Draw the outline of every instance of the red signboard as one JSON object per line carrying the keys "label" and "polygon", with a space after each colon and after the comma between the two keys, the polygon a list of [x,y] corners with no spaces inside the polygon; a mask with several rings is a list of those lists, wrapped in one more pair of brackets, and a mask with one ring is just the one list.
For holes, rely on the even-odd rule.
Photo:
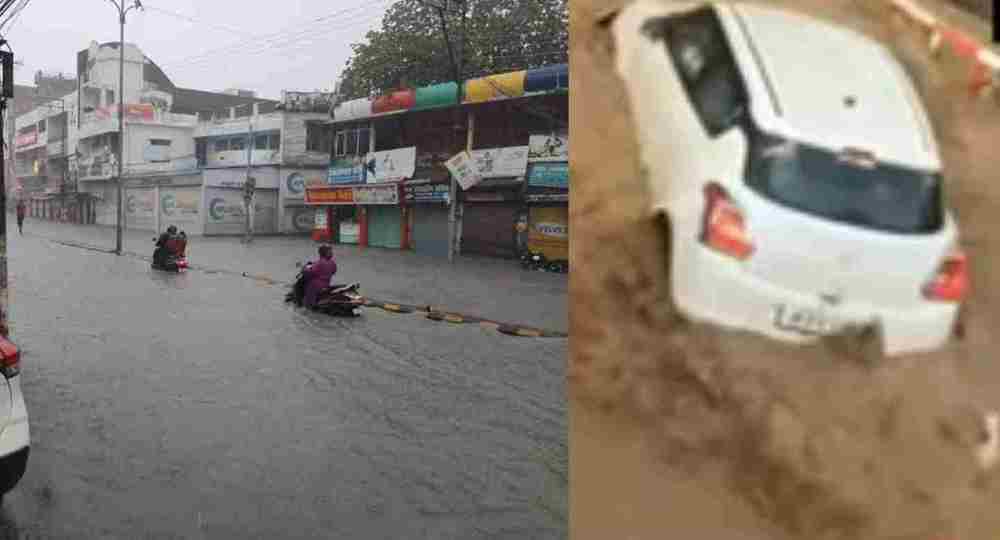
{"label": "red signboard", "polygon": [[353,186],[306,186],[305,203],[310,204],[335,205],[355,205],[354,190]]}
{"label": "red signboard", "polygon": [[[154,107],[150,104],[125,104],[126,118],[130,120],[143,120],[150,121],[154,120]],[[96,114],[97,118],[102,119],[112,118],[114,114],[118,109],[117,105],[113,106],[103,107],[97,109]]]}
{"label": "red signboard", "polygon": [[17,135],[15,143],[15,146],[18,147],[28,146],[36,143],[38,139],[38,133],[34,131],[33,132]]}

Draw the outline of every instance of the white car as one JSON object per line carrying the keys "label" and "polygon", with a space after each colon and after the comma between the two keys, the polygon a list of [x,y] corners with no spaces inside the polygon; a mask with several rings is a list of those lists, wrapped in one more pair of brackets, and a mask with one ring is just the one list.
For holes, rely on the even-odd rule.
{"label": "white car", "polygon": [[30,446],[28,417],[20,385],[20,350],[9,341],[0,336],[0,372],[5,383],[4,388],[0,388],[0,498],[15,487],[22,477],[26,469]]}
{"label": "white car", "polygon": [[967,258],[959,248],[956,222],[942,200],[941,160],[929,119],[912,82],[887,48],[859,34],[803,15],[747,3],[639,1],[619,12],[613,23],[617,70],[626,87],[652,199],[652,211],[667,215],[672,235],[671,280],[675,302],[690,318],[747,330],[788,341],[807,342],[850,325],[879,324],[886,355],[940,348],[952,335],[959,307],[968,290]]}

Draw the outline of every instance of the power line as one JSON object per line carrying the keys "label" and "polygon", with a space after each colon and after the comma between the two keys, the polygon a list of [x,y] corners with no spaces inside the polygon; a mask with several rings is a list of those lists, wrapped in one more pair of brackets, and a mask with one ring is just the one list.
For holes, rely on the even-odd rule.
{"label": "power line", "polygon": [[[249,45],[261,39],[271,40],[279,38],[290,32],[298,34],[312,30],[303,30],[301,23],[287,26],[281,30],[258,38],[245,40],[184,58],[180,58],[174,61],[168,61],[162,65],[168,66],[195,61],[201,58],[213,56],[220,53],[241,48]],[[323,16],[316,18],[305,24],[309,26],[325,21],[334,17],[380,4],[384,4],[393,0],[373,0],[348,8],[344,8]]]}
{"label": "power line", "polygon": [[159,12],[169,16],[196,24],[200,24],[225,31],[251,39],[257,39],[256,35],[226,26],[197,20],[193,17],[176,12],[168,10],[155,6],[144,5],[144,9]]}

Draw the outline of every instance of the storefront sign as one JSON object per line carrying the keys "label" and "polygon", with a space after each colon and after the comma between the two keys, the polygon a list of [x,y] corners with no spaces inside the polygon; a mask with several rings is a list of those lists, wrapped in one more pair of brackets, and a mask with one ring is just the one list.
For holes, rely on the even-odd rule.
{"label": "storefront sign", "polygon": [[549,161],[562,162],[569,162],[569,139],[567,134],[552,134],[550,135],[531,135],[529,138],[529,153],[528,158],[530,162],[545,162]]}
{"label": "storefront sign", "polygon": [[336,102],[336,93],[282,91],[282,99],[281,106],[283,110],[291,112],[312,113],[332,113],[332,109]]}
{"label": "storefront sign", "polygon": [[482,177],[480,176],[470,153],[466,151],[462,151],[453,156],[445,162],[445,166],[456,180],[463,190],[467,190],[481,181]]}
{"label": "storefront sign", "polygon": [[21,147],[28,146],[34,144],[38,141],[38,133],[35,131],[31,131],[33,132],[17,135],[15,142],[15,146],[19,148]]}
{"label": "storefront sign", "polygon": [[354,199],[357,204],[388,205],[395,205],[399,203],[399,192],[398,185],[394,184],[393,185],[377,186],[354,186]]}
{"label": "storefront sign", "polygon": [[530,250],[543,253],[546,257],[552,260],[568,260],[569,230],[568,209],[564,207],[535,207],[530,210],[530,223],[528,239],[528,246]]}
{"label": "storefront sign", "polygon": [[569,165],[566,161],[559,163],[538,163],[532,164],[528,176],[528,185],[542,187],[569,188]]}
{"label": "storefront sign", "polygon": [[353,156],[346,158],[338,158],[332,161],[329,168],[328,179],[328,183],[332,185],[358,183],[362,181],[363,173],[362,158]]}
{"label": "storefront sign", "polygon": [[160,189],[160,202],[161,222],[178,226],[183,228],[183,226],[193,227],[198,225],[201,199],[201,190],[197,188],[184,188],[180,189]]}
{"label": "storefront sign", "polygon": [[333,186],[315,187],[307,186],[305,200],[307,204],[355,205],[354,192],[354,188],[350,186]]}
{"label": "storefront sign", "polygon": [[513,177],[524,176],[527,166],[529,146],[512,147],[485,149],[472,151],[471,154],[479,174],[482,178]]}
{"label": "storefront sign", "polygon": [[242,225],[244,222],[245,211],[241,192],[236,190],[214,190],[209,199],[207,205],[207,219],[212,224],[221,224]]}
{"label": "storefront sign", "polygon": [[409,185],[404,187],[405,197],[405,201],[412,203],[448,203],[450,190],[448,184],[424,184],[422,185]]}
{"label": "storefront sign", "polygon": [[541,193],[539,194],[528,194],[524,197],[527,202],[569,202],[569,193]]}
{"label": "storefront sign", "polygon": [[366,156],[363,174],[367,183],[397,182],[414,177],[416,163],[416,146],[370,153]]}

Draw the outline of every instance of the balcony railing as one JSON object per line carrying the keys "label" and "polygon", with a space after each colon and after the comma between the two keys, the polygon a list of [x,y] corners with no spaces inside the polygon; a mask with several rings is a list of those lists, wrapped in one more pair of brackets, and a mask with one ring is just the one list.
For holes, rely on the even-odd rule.
{"label": "balcony railing", "polygon": [[64,155],[66,152],[66,146],[64,142],[60,140],[61,141],[52,142],[48,143],[47,147],[47,151],[48,157],[56,157]]}

